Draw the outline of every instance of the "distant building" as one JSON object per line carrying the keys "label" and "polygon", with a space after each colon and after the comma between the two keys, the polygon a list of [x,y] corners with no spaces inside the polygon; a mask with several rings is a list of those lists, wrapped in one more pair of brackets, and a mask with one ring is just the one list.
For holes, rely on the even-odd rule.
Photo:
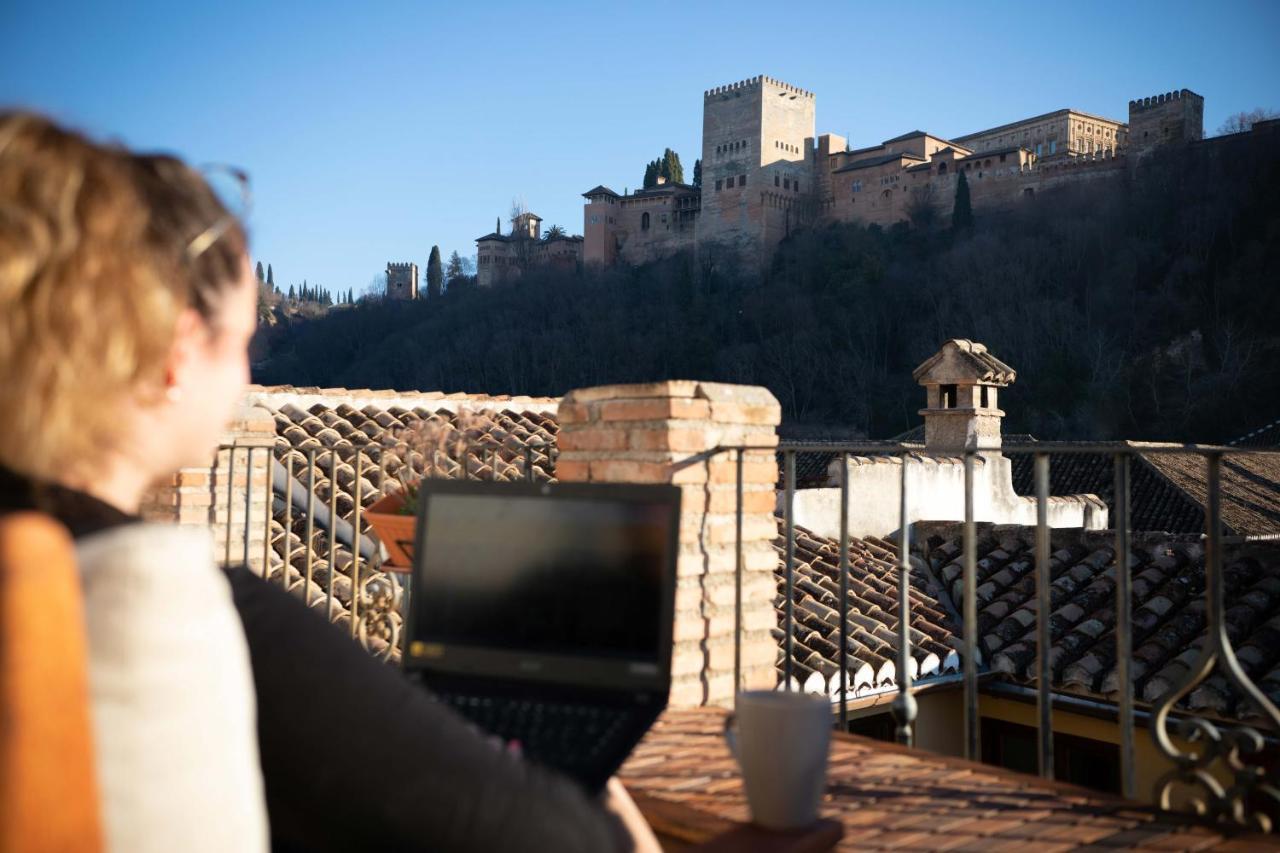
{"label": "distant building", "polygon": [[419,295],[419,275],[418,266],[413,262],[400,263],[388,262],[386,269],[386,298],[408,300],[417,299]]}
{"label": "distant building", "polygon": [[1007,207],[1048,187],[1121,174],[1127,163],[1157,147],[1202,139],[1203,97],[1185,89],[1129,102],[1128,122],[1065,108],[952,138],[917,130],[870,147],[850,149],[844,136],[815,133],[815,94],[773,78],[761,76],[704,91],[701,188],[669,183],[622,196],[602,184],[584,193],[584,261],[589,264],[641,263],[685,249],[728,253],[747,262],[762,263],[794,228],[822,220],[888,225],[912,218],[927,207],[949,216],[959,174],[965,174],[974,210]]}
{"label": "distant building", "polygon": [[533,267],[552,266],[575,268],[583,261],[583,236],[559,234],[544,236],[541,232],[542,217],[524,211],[513,220],[511,234],[503,235],[498,220],[498,229],[477,239],[477,283],[481,286],[488,286],[502,279],[516,277]]}

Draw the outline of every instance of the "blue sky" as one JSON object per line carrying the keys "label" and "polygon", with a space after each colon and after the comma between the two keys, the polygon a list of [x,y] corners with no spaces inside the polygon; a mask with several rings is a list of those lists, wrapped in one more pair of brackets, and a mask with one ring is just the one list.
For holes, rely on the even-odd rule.
{"label": "blue sky", "polygon": [[302,281],[361,291],[389,259],[425,262],[432,244],[467,255],[517,196],[551,223],[582,232],[582,191],[602,182],[619,191],[640,184],[644,164],[669,146],[681,154],[688,174],[699,152],[702,90],[764,73],[816,92],[818,132],[844,133],[859,148],[916,128],[953,136],[1066,106],[1124,120],[1129,99],[1185,87],[1206,96],[1205,130],[1212,133],[1228,114],[1261,106],[1280,110],[1280,2],[1044,3],[791,5],[747,2],[543,3],[77,3],[0,0],[0,105],[33,107],[92,132],[142,148],[173,150],[194,162],[230,162],[251,172],[256,200],[250,220],[256,257],[273,264],[278,284]]}

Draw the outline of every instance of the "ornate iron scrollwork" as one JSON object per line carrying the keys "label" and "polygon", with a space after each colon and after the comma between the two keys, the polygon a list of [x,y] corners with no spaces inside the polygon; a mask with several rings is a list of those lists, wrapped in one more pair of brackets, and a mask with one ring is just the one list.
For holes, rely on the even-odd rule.
{"label": "ornate iron scrollwork", "polygon": [[[1280,785],[1262,767],[1244,762],[1243,756],[1260,752],[1265,744],[1259,731],[1245,725],[1225,729],[1204,718],[1187,718],[1174,722],[1168,718],[1176,703],[1210,675],[1218,663],[1224,677],[1247,697],[1276,730],[1280,730],[1280,711],[1251,680],[1236,657],[1226,631],[1222,563],[1220,453],[1207,454],[1208,493],[1205,565],[1206,581],[1207,625],[1206,639],[1195,662],[1181,682],[1162,697],[1155,709],[1151,731],[1157,747],[1175,766],[1157,781],[1155,792],[1160,808],[1172,809],[1176,790],[1187,790],[1187,803],[1195,813],[1242,828],[1265,832],[1273,831],[1272,817],[1257,809],[1259,799],[1280,805]],[[1231,785],[1224,785],[1209,769],[1220,759],[1233,777]],[[1173,741],[1173,734],[1200,748],[1184,751]]]}
{"label": "ornate iron scrollwork", "polygon": [[401,607],[404,598],[402,585],[393,574],[374,570],[360,583],[361,606],[360,615],[357,621],[357,638],[365,649],[383,661],[392,660],[399,649],[402,620]]}

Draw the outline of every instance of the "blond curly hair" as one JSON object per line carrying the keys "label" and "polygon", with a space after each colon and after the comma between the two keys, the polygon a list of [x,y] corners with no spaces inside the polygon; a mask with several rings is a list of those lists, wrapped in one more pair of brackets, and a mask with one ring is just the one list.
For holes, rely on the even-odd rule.
{"label": "blond curly hair", "polygon": [[238,281],[247,238],[237,222],[196,258],[186,251],[190,241],[230,214],[200,175],[180,161],[168,156],[137,156],[118,146],[98,144],[43,117],[25,112],[0,113],[0,464],[37,480],[58,481],[65,475],[92,476],[95,461],[124,439],[120,407],[127,402],[155,400],[163,390],[164,372],[179,313],[190,306],[209,320],[221,295]]}

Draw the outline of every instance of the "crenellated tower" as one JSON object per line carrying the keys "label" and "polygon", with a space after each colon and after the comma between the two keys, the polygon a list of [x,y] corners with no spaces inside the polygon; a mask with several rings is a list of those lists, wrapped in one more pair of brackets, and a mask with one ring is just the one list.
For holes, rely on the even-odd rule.
{"label": "crenellated tower", "polygon": [[1203,122],[1204,98],[1186,88],[1180,90],[1129,101],[1128,145],[1130,153],[1140,156],[1160,146],[1195,141],[1203,138]]}
{"label": "crenellated tower", "polygon": [[707,90],[704,94],[701,212],[697,228],[698,251],[727,250],[750,262],[762,262],[790,229],[811,217],[814,179],[815,94],[771,77],[760,76]]}
{"label": "crenellated tower", "polygon": [[388,298],[410,300],[419,298],[419,269],[416,263],[408,262],[401,263],[389,262],[386,267],[387,289],[386,295]]}

